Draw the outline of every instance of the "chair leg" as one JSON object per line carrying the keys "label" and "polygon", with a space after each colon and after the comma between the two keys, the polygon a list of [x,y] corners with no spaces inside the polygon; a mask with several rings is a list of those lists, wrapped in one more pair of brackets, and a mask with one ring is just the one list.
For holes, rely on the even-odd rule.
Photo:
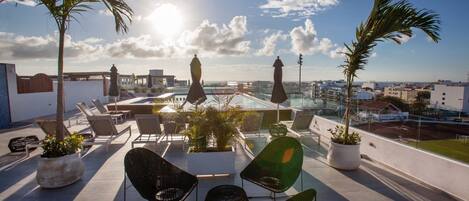
{"label": "chair leg", "polygon": [[198,183],[196,186],[196,201],[198,201]]}
{"label": "chair leg", "polygon": [[126,188],[127,190],[126,183],[126,174],[124,169],[124,201],[126,201]]}
{"label": "chair leg", "polygon": [[301,170],[300,175],[301,179],[300,177],[301,181],[301,190],[303,193],[304,188],[303,187],[303,170]]}

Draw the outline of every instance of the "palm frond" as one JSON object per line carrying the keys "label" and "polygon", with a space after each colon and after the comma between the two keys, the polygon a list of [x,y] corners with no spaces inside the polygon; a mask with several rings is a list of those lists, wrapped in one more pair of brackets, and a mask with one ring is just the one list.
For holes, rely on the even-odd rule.
{"label": "palm frond", "polygon": [[349,45],[345,45],[346,49],[344,65],[338,66],[342,68],[347,81],[346,108],[344,116],[345,122],[345,135],[348,135],[352,93],[352,85],[354,80],[357,76],[357,72],[364,69],[373,50],[379,42],[386,41],[393,41],[398,44],[402,44],[402,36],[413,37],[413,29],[420,29],[435,42],[440,41],[440,24],[439,15],[432,11],[424,9],[418,10],[410,3],[406,0],[401,0],[394,3],[392,0],[375,0],[371,11],[366,21],[359,24],[355,32],[355,40]]}
{"label": "palm frond", "polygon": [[344,68],[344,73],[349,74],[356,78],[356,71],[364,69],[372,52],[374,47],[380,42],[387,40],[393,41],[398,44],[401,44],[403,36],[412,37],[414,28],[422,30],[427,35],[436,43],[440,40],[439,30],[440,32],[440,24],[439,15],[430,10],[425,9],[419,10],[415,8],[406,0],[401,0],[394,3],[390,0],[375,0],[374,5],[370,14],[366,21],[361,23],[356,29],[356,40],[351,43],[347,48],[345,65],[340,66]]}
{"label": "palm frond", "polygon": [[133,10],[128,6],[124,0],[102,0],[102,1],[108,9],[112,13],[114,17],[115,25],[116,32],[120,32],[125,33],[128,31],[128,27],[126,23],[125,19],[129,21],[131,24],[132,20]]}

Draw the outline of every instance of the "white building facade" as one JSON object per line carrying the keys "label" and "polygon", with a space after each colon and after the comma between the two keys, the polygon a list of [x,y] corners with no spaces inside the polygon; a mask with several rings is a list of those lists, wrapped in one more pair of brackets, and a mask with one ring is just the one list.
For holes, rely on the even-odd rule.
{"label": "white building facade", "polygon": [[469,84],[461,85],[450,85],[436,84],[431,92],[431,96],[430,101],[431,107],[441,109],[452,111],[460,112],[469,113]]}

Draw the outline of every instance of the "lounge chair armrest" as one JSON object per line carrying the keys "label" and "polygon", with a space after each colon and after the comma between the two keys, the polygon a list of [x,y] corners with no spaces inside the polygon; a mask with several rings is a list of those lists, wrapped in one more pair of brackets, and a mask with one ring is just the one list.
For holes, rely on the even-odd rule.
{"label": "lounge chair armrest", "polygon": [[292,129],[289,127],[287,127],[288,132],[293,134],[298,137],[301,137],[302,135],[296,131]]}
{"label": "lounge chair armrest", "polygon": [[129,125],[129,126],[125,128],[121,131],[120,130],[119,135],[124,133],[128,131],[130,135],[132,134],[131,131],[131,125]]}

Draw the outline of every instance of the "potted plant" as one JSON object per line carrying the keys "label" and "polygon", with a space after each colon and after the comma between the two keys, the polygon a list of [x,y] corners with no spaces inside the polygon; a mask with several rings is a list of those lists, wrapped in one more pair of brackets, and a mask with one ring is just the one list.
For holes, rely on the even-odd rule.
{"label": "potted plant", "polygon": [[239,110],[235,108],[226,108],[221,111],[209,106],[206,110],[200,109],[192,114],[189,120],[191,125],[186,132],[190,140],[187,165],[189,172],[198,175],[235,174],[235,153],[234,148],[231,143],[236,132],[236,127],[239,121]]}
{"label": "potted plant", "polygon": [[269,132],[271,136],[271,138],[281,137],[286,136],[288,131],[287,126],[281,123],[273,123],[275,124],[271,124],[271,126],[269,128]]}
{"label": "potted plant", "polygon": [[[346,94],[345,103],[346,109],[344,115],[344,127],[339,127],[334,130],[330,130],[332,137],[328,155],[329,164],[334,167],[348,169],[358,168],[357,163],[357,159],[359,165],[359,153],[359,138],[358,134],[349,131],[352,110],[353,84],[359,70],[363,70],[368,61],[368,59],[372,54],[373,49],[381,42],[387,40],[401,44],[404,38],[411,38],[413,35],[413,29],[416,28],[422,30],[427,35],[429,40],[436,42],[440,41],[440,24],[439,15],[430,10],[413,8],[413,5],[406,0],[395,2],[391,1],[375,0],[371,11],[366,21],[361,23],[356,29],[355,40],[349,45],[345,44],[345,51],[342,52],[345,58],[345,63],[341,65],[346,81]],[[355,154],[351,159],[348,154],[343,155],[341,154],[350,152]],[[344,151],[337,151],[341,149]]]}
{"label": "potted plant", "polygon": [[336,126],[335,129],[328,129],[332,136],[331,139],[331,144],[328,151],[327,157],[327,161],[329,165],[335,168],[345,170],[353,170],[358,168],[360,164],[361,157],[360,156],[360,143],[361,139],[358,133],[354,132],[347,134],[345,132],[345,128],[342,126]]}
{"label": "potted plant", "polygon": [[81,135],[75,133],[65,137],[63,141],[59,141],[55,136],[46,136],[43,142],[43,153],[40,158],[38,164],[36,179],[39,185],[44,188],[60,188],[72,184],[81,178],[84,172],[85,168],[83,161],[81,159],[79,152],[82,143],[84,139]]}

